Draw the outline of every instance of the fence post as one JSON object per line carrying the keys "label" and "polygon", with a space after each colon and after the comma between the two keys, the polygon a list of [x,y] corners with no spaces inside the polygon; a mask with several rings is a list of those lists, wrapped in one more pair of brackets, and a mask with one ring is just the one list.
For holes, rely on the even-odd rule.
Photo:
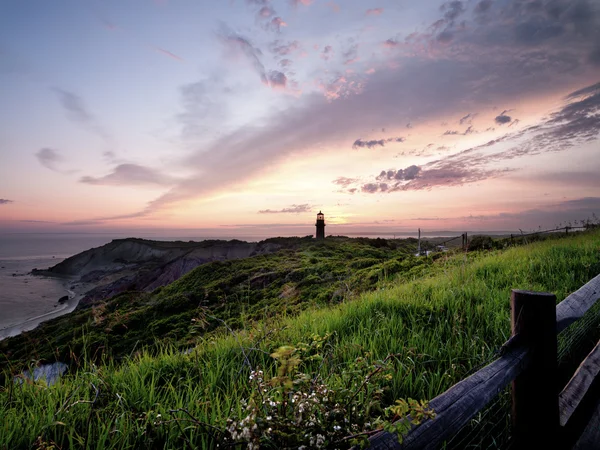
{"label": "fence post", "polygon": [[517,290],[511,292],[511,309],[512,335],[519,334],[522,344],[531,347],[531,357],[529,367],[512,382],[512,410],[513,434],[517,449],[554,448],[558,439],[559,421],[557,371],[556,303],[556,298],[554,294]]}

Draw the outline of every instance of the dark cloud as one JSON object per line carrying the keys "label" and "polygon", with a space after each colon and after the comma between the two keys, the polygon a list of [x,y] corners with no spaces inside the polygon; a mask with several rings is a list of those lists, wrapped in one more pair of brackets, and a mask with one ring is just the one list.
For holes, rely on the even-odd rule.
{"label": "dark cloud", "polygon": [[295,213],[295,214],[311,212],[312,206],[308,204],[303,204],[297,205],[295,204],[285,208],[278,210],[273,210],[269,209],[263,210],[258,211],[259,214],[270,214],[291,213]]}
{"label": "dark cloud", "polygon": [[470,125],[469,126],[464,132],[460,132],[456,130],[448,130],[443,133],[444,136],[451,135],[467,135],[472,134],[478,132],[472,127],[474,126]]}
{"label": "dark cloud", "polygon": [[518,24],[515,29],[515,35],[518,43],[530,45],[538,44],[549,39],[561,36],[565,31],[564,27],[559,23],[552,23],[542,19],[535,18],[525,22]]}
{"label": "dark cloud", "polygon": [[475,12],[479,14],[483,14],[487,12],[491,7],[493,2],[491,1],[493,0],[482,0],[477,3],[475,8]]}
{"label": "dark cloud", "polygon": [[356,149],[359,148],[373,148],[379,146],[384,147],[386,143],[395,142],[404,142],[406,138],[402,137],[391,137],[383,139],[375,140],[367,140],[357,139],[353,144],[352,148]]}
{"label": "dark cloud", "polygon": [[283,68],[287,68],[291,66],[293,63],[293,61],[289,59],[286,58],[279,61],[279,65]]}
{"label": "dark cloud", "polygon": [[377,140],[370,140],[364,141],[366,140],[357,139],[353,144],[352,148],[373,148],[377,146],[381,146],[381,147],[385,146],[385,142],[387,142],[383,139]]}
{"label": "dark cloud", "polygon": [[218,38],[229,51],[243,55],[253,68],[260,78],[263,83],[267,84],[267,76],[265,68],[259,57],[263,54],[259,48],[253,46],[248,39],[223,26],[217,34]]}
{"label": "dark cloud", "polygon": [[329,60],[330,58],[334,56],[334,52],[332,46],[328,45],[324,47],[324,48],[320,55],[321,58],[325,60]]}
{"label": "dark cloud", "polygon": [[450,42],[454,38],[454,34],[453,31],[449,30],[445,30],[440,33],[436,36],[437,41],[442,43],[446,43]]}
{"label": "dark cloud", "polygon": [[450,21],[454,21],[458,17],[466,11],[463,1],[451,1],[445,3],[441,5],[440,9],[444,14],[444,18]]}
{"label": "dark cloud", "polygon": [[64,174],[71,174],[76,171],[70,170],[64,170],[59,167],[65,160],[63,156],[57,150],[49,148],[43,148],[34,154],[37,158],[41,165],[53,171]]}
{"label": "dark cloud", "polygon": [[176,179],[160,172],[158,170],[135,164],[121,164],[114,168],[113,172],[105,176],[96,178],[88,176],[84,176],[79,180],[81,183],[99,185],[153,185],[168,186],[176,183]]}
{"label": "dark cloud", "polygon": [[277,71],[270,71],[268,77],[268,81],[270,86],[274,88],[280,88],[285,89],[287,85],[287,78],[285,74],[281,72]]}
{"label": "dark cloud", "polygon": [[421,170],[421,168],[415,165],[411,165],[405,169],[400,169],[396,170],[392,169],[386,171],[382,171],[377,178],[378,181],[390,180],[394,180],[398,181],[403,180],[411,180],[415,179]]}
{"label": "dark cloud", "polygon": [[0,198],[0,205],[9,204],[9,203],[13,203],[13,201],[12,200],[4,199]]}
{"label": "dark cloud", "polygon": [[600,82],[595,84],[578,90],[573,92],[566,96],[566,100],[570,100],[581,97],[586,96],[600,92]]}
{"label": "dark cloud", "polygon": [[511,116],[506,115],[506,114],[508,111],[509,110],[505,110],[494,119],[497,124],[500,125],[506,124],[511,122],[512,120]]}
{"label": "dark cloud", "polygon": [[470,125],[477,114],[478,113],[470,113],[464,116],[459,120],[459,124],[461,125],[466,124]]}

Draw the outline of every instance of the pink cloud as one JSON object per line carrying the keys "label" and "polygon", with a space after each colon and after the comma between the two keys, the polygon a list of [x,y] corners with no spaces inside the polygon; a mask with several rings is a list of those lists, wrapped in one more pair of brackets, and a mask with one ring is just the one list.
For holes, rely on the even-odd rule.
{"label": "pink cloud", "polygon": [[259,10],[258,15],[264,18],[268,18],[274,15],[275,13],[275,11],[269,6],[264,6]]}
{"label": "pink cloud", "polygon": [[364,83],[359,79],[350,79],[346,76],[340,75],[327,83],[320,79],[315,82],[317,86],[323,93],[327,100],[332,101],[341,98],[346,98],[352,95],[358,94],[362,92],[364,88]]}
{"label": "pink cloud", "polygon": [[286,27],[287,23],[280,18],[282,17],[274,17],[269,23],[269,28],[275,31],[280,32],[281,27]]}
{"label": "pink cloud", "polygon": [[153,49],[158,52],[166,56],[176,60],[179,61],[184,61],[184,59],[173,53],[169,51],[156,46],[152,46]]}
{"label": "pink cloud", "polygon": [[373,68],[370,68],[364,73],[369,74],[373,74],[377,71]]}
{"label": "pink cloud", "polygon": [[380,15],[383,13],[384,9],[382,8],[372,8],[374,9],[369,9],[366,11],[366,15],[370,15],[375,16]]}
{"label": "pink cloud", "polygon": [[306,6],[308,6],[312,4],[314,0],[291,0],[291,2],[293,6],[297,6],[300,4]]}
{"label": "pink cloud", "polygon": [[385,40],[382,45],[387,48],[395,48],[399,46],[400,44],[399,42],[394,39],[390,39],[392,38]]}

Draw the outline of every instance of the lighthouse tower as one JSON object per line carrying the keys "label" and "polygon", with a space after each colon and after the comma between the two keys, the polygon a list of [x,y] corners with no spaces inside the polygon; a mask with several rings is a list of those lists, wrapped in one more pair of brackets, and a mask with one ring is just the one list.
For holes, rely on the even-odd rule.
{"label": "lighthouse tower", "polygon": [[325,224],[324,215],[321,211],[317,214],[316,227],[316,239],[320,240],[325,238]]}

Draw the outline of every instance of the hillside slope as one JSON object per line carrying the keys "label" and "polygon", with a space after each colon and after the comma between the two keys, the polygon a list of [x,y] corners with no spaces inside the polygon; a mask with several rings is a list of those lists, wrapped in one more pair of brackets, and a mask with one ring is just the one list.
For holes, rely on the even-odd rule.
{"label": "hillside slope", "polygon": [[[98,448],[214,448],[217,443],[253,439],[253,433],[238,435],[236,427],[247,417],[256,417],[261,443],[265,448],[276,447],[284,424],[288,442],[307,442],[319,434],[329,436],[339,427],[340,432],[331,448],[349,447],[351,442],[343,437],[377,427],[377,417],[385,417],[385,407],[402,398],[431,399],[464,377],[471,369],[488,360],[510,334],[510,289],[523,289],[555,292],[558,302],[600,272],[600,231],[594,231],[559,239],[553,239],[508,250],[444,256],[433,263],[395,274],[396,281],[376,285],[377,289],[325,307],[313,308],[291,317],[285,313],[246,324],[244,328],[230,329],[198,307],[195,317],[201,328],[215,322],[220,328],[200,334],[191,353],[163,347],[157,354],[133,352],[124,360],[97,359],[94,366],[89,361],[103,349],[84,346],[78,350],[78,360],[71,363],[71,373],[55,386],[5,381],[0,397],[0,448],[69,447],[91,443]],[[276,377],[291,373],[297,386],[307,386],[307,396],[318,386],[322,415],[311,417],[283,416]],[[261,407],[249,413],[262,395],[268,395],[275,406],[263,415]],[[197,274],[191,273],[179,281],[179,288],[190,288]],[[256,381],[256,374],[270,382],[266,384]]]}
{"label": "hillside slope", "polygon": [[83,291],[84,295],[78,306],[79,309],[88,307],[125,291],[150,291],[173,282],[196,267],[214,261],[224,261],[249,257],[254,255],[271,253],[280,249],[279,245],[267,242],[251,243],[236,240],[230,241],[173,242],[153,241],[132,238],[115,240],[98,248],[93,248],[73,256],[46,270],[40,271],[34,270],[34,273],[64,276],[72,279],[71,288],[76,291]]}

